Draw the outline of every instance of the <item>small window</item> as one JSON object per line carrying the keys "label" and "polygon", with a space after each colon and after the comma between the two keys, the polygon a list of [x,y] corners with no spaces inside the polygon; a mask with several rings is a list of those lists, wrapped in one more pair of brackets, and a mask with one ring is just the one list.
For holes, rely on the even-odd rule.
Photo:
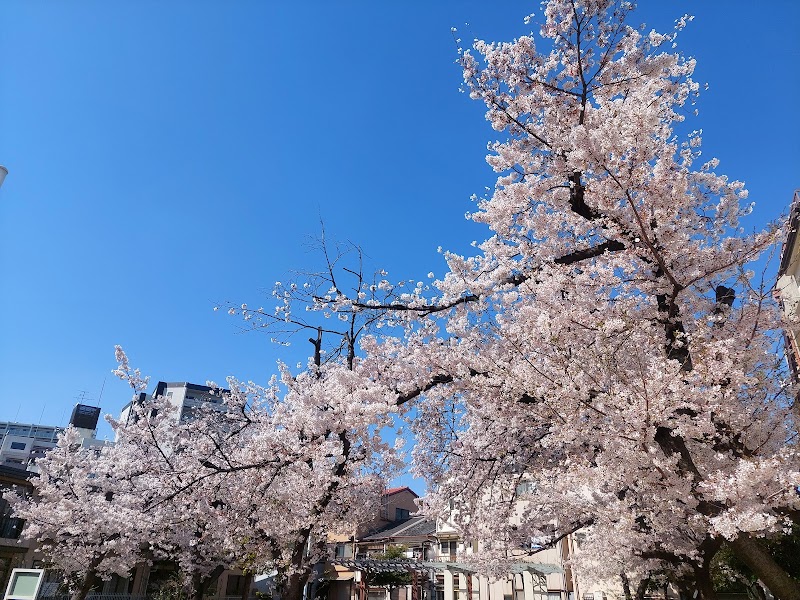
{"label": "small window", "polygon": [[444,540],[440,542],[440,555],[451,555],[456,554],[458,544],[457,540]]}
{"label": "small window", "polygon": [[245,588],[247,575],[239,575],[229,574],[227,578],[226,591],[226,596],[241,596]]}
{"label": "small window", "polygon": [[516,495],[526,495],[534,493],[535,489],[535,483],[528,481],[523,481],[518,484],[516,488]]}
{"label": "small window", "polygon": [[408,519],[410,516],[410,511],[406,509],[399,508],[395,508],[395,520],[401,520]]}
{"label": "small window", "polygon": [[27,445],[23,442],[12,441],[10,445],[10,449],[13,450],[25,450]]}
{"label": "small window", "polygon": [[351,543],[337,543],[335,550],[335,555],[337,559],[349,558],[353,558],[353,547]]}

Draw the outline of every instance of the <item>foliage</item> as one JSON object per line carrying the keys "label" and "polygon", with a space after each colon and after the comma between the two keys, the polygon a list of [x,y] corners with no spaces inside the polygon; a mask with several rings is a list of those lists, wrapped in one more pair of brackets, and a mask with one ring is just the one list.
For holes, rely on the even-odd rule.
{"label": "foliage", "polygon": [[393,560],[406,558],[407,546],[402,544],[394,544],[388,546],[384,552],[377,554],[374,558],[378,560]]}
{"label": "foliage", "polygon": [[112,421],[118,441],[98,451],[77,449],[71,430],[41,464],[42,472],[33,497],[19,501],[16,510],[30,523],[26,534],[39,537],[52,557],[60,557],[59,567],[82,582],[116,573],[124,575],[140,560],[167,560],[178,564],[187,595],[198,600],[224,569],[238,567],[265,572],[278,570],[277,585],[283,598],[298,598],[315,565],[325,557],[328,534],[357,525],[373,515],[386,478],[400,461],[373,431],[394,410],[393,396],[341,362],[316,366],[294,377],[284,367],[281,378],[266,388],[229,380],[229,390],[216,389],[221,402],[193,408],[192,419],[182,419],[166,397],[138,399],[147,382],[129,366],[126,355],[118,348],[119,376],[129,381],[137,395],[126,423]]}
{"label": "foliage", "polygon": [[[727,545],[723,546],[713,560],[712,571],[714,579],[715,589],[720,592],[746,592],[755,600],[762,600],[765,596],[758,583],[758,578],[749,567],[738,558]],[[787,572],[795,574],[800,573],[800,527],[796,523],[791,531],[764,542],[774,560]]]}
{"label": "foliage", "polygon": [[[94,489],[89,477],[105,472],[121,507],[138,508],[130,498],[144,498],[152,552],[176,560],[201,580],[221,565],[245,559],[252,567],[276,568],[283,598],[295,600],[323,555],[325,536],[359,513],[400,459],[375,433],[405,416],[416,437],[413,468],[431,484],[425,508],[457,526],[464,538],[480,543],[483,570],[507,573],[508,564],[580,530],[583,540],[573,560],[581,577],[589,581],[617,580],[622,572],[635,589],[667,580],[681,591],[707,600],[714,597],[710,563],[724,543],[780,598],[796,600],[799,586],[763,545],[797,521],[800,510],[800,456],[794,394],[780,349],[783,323],[770,282],[752,270],[781,241],[781,222],[747,234],[742,223],[751,210],[743,184],[717,172],[717,159],[700,162],[702,139],[685,124],[700,87],[692,78],[695,62],[672,50],[689,17],[679,18],[675,31],[665,34],[629,26],[630,2],[606,0],[548,0],[541,17],[539,42],[531,34],[506,43],[476,42],[459,56],[469,97],[486,103],[487,119],[501,138],[490,145],[488,163],[499,174],[493,191],[478,200],[471,218],[493,232],[470,257],[445,252],[448,272],[427,282],[389,282],[384,271],[367,278],[361,266],[340,270],[339,255],[325,252],[326,268],[304,281],[276,285],[274,310],[233,308],[229,311],[285,335],[311,328],[314,353],[305,371],[295,375],[285,366],[267,388],[229,380],[224,412],[211,411],[177,427],[164,402],[141,406],[134,425],[116,424],[120,437],[117,464],[78,472],[78,488]],[[91,566],[107,571],[123,567],[135,551],[125,548]],[[120,354],[120,374],[138,390],[140,379]],[[133,515],[119,531],[139,531]],[[67,545],[72,538],[46,535]]]}
{"label": "foliage", "polygon": [[[314,310],[332,322],[368,322],[355,363],[392,391],[416,436],[414,467],[433,487],[425,505],[458,526],[465,538],[481,542],[484,569],[501,573],[530,546],[543,546],[581,529],[585,539],[574,559],[582,577],[590,581],[616,580],[623,571],[639,582],[658,572],[686,593],[712,598],[710,562],[724,540],[767,581],[765,565],[776,565],[759,542],[788,527],[799,511],[800,461],[793,393],[780,349],[782,318],[769,281],[752,270],[781,240],[782,222],[748,234],[742,224],[752,208],[743,184],[717,172],[717,159],[701,160],[702,136],[685,125],[701,87],[692,79],[695,61],[671,50],[690,17],[679,18],[674,32],[662,33],[628,25],[632,4],[607,0],[549,0],[544,7],[538,41],[531,34],[506,43],[477,42],[461,56],[466,91],[487,106],[486,118],[502,138],[490,145],[489,165],[499,174],[493,192],[479,199],[472,219],[493,231],[471,257],[445,253],[448,269],[443,278],[410,286],[359,277],[351,291],[338,284],[330,266],[319,287],[278,287],[274,320],[302,324]],[[796,598],[797,582],[779,567],[769,584],[776,595]]]}
{"label": "foliage", "polygon": [[[382,586],[389,587],[390,589],[401,586],[410,585],[412,581],[411,573],[405,572],[388,572],[381,571],[369,574],[368,580],[368,584],[372,586]],[[375,560],[402,560],[406,559],[407,546],[401,544],[397,545],[389,545],[385,551],[374,556]]]}

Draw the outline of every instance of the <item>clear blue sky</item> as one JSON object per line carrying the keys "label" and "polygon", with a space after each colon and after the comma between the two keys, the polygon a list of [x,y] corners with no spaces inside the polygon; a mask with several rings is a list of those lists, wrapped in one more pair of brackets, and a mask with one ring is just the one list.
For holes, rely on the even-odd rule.
{"label": "clear blue sky", "polygon": [[[484,120],[482,106],[459,93],[460,76],[451,26],[465,39],[507,40],[530,31],[522,17],[538,9],[538,2],[453,0],[269,2],[35,2],[8,0],[0,6],[0,160],[11,172],[0,192],[0,419],[63,425],[80,393],[113,415],[130,399],[129,389],[112,377],[114,344],[123,344],[133,363],[158,381],[222,382],[228,374],[265,383],[285,350],[271,345],[266,335],[237,334],[239,322],[211,308],[226,301],[269,304],[263,293],[290,271],[320,264],[307,245],[323,218],[330,236],[360,244],[374,262],[399,280],[444,272],[437,246],[468,253],[470,240],[483,239],[485,231],[463,219],[472,195],[495,182],[485,161],[486,143],[496,136]],[[704,128],[704,154],[721,158],[720,171],[747,183],[756,206],[755,226],[783,213],[800,181],[798,99],[800,95],[800,3],[780,0],[761,8],[750,0],[645,0],[633,19],[666,31],[684,12],[698,15],[680,38],[680,49],[698,59],[697,81],[710,83],[692,127]],[[309,351],[302,344],[285,356],[292,364]]]}

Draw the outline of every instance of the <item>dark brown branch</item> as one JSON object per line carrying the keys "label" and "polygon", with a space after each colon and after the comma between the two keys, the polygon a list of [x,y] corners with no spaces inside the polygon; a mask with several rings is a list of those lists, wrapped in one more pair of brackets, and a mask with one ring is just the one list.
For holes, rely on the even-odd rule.
{"label": "dark brown branch", "polygon": [[626,248],[624,244],[615,240],[609,240],[596,246],[576,251],[555,259],[554,262],[557,264],[569,265],[577,263],[587,259],[596,257],[601,255],[607,251],[620,251]]}
{"label": "dark brown branch", "polygon": [[400,303],[382,304],[372,304],[357,302],[353,302],[352,306],[362,309],[399,311],[405,311],[416,312],[424,316],[441,312],[446,311],[462,304],[478,301],[480,297],[476,295],[470,294],[447,303],[434,306],[426,306],[416,307],[405,305]]}
{"label": "dark brown branch", "polygon": [[552,538],[548,539],[547,543],[540,548],[528,552],[527,555],[533,555],[552,548],[555,544],[582,529],[595,523],[595,518],[590,518],[579,522],[572,526],[566,531]]}
{"label": "dark brown branch", "polygon": [[451,375],[435,375],[423,386],[402,394],[399,394],[396,403],[398,406],[416,398],[428,391],[439,385],[453,382],[455,378]]}

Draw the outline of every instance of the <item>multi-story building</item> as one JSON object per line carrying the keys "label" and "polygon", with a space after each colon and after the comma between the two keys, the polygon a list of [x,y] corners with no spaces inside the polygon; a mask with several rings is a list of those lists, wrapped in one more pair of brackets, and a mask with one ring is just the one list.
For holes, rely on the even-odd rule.
{"label": "multi-story building", "polygon": [[217,410],[225,410],[224,402],[224,396],[230,393],[229,390],[185,382],[167,382],[159,381],[152,394],[140,393],[134,400],[123,407],[120,416],[120,423],[126,423],[132,416],[132,408],[136,405],[144,403],[154,398],[161,397],[166,398],[176,409],[176,413],[181,421],[190,420],[195,410],[199,407],[213,408]]}
{"label": "multi-story building", "polygon": [[[0,465],[7,467],[25,470],[28,469],[35,470],[34,464],[37,459],[42,457],[47,450],[55,447],[59,435],[64,431],[64,427],[35,424],[26,424],[14,422],[0,422]],[[97,426],[101,408],[80,404],[76,404],[71,415],[70,424],[77,429],[83,439],[83,443],[88,446],[95,443]]]}

